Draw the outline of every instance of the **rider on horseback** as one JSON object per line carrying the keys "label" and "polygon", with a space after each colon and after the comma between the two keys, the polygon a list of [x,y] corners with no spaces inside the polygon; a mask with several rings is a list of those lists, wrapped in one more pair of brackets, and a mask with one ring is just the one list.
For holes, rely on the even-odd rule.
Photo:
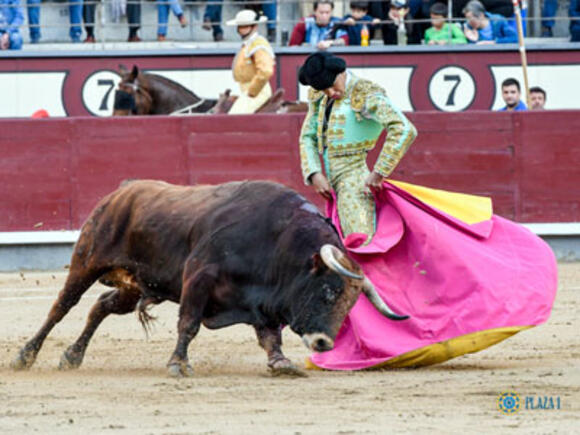
{"label": "rider on horseback", "polygon": [[232,68],[234,80],[240,84],[240,95],[229,111],[230,114],[245,114],[254,113],[271,97],[272,93],[269,81],[274,71],[274,53],[268,41],[258,33],[258,24],[267,21],[267,18],[252,10],[241,10],[233,20],[226,21],[228,26],[237,26],[237,31],[243,41],[242,47],[234,59]]}

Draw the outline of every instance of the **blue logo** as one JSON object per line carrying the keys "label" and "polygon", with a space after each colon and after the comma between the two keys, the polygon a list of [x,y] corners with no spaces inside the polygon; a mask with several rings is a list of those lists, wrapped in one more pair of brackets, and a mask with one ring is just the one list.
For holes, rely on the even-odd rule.
{"label": "blue logo", "polygon": [[497,404],[499,411],[506,415],[512,415],[516,413],[520,410],[521,402],[520,398],[518,394],[514,392],[505,392],[500,394],[497,400]]}

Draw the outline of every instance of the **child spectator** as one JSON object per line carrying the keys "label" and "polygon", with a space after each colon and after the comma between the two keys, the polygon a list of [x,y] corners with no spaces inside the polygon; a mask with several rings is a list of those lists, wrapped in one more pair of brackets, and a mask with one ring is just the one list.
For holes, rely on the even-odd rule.
{"label": "child spectator", "polygon": [[430,9],[430,14],[432,27],[426,30],[424,38],[426,44],[430,45],[461,44],[467,43],[467,40],[461,28],[457,24],[453,23],[450,24],[445,22],[448,12],[447,6],[442,3],[434,3]]}
{"label": "child spectator", "polygon": [[379,24],[381,20],[371,17],[368,13],[369,6],[368,2],[357,1],[353,1],[349,3],[351,12],[352,13],[345,15],[343,23],[345,29],[348,35],[348,45],[355,46],[361,46],[361,33],[365,25],[367,29],[373,35],[374,25]]}
{"label": "child spectator", "polygon": [[391,0],[390,7],[387,17],[387,22],[381,26],[384,45],[395,45],[399,43],[406,44],[406,41],[400,43],[398,34],[402,25],[405,35],[410,35],[413,30],[413,25],[404,20],[411,19],[412,17],[408,16],[409,12],[409,3],[405,0]]}

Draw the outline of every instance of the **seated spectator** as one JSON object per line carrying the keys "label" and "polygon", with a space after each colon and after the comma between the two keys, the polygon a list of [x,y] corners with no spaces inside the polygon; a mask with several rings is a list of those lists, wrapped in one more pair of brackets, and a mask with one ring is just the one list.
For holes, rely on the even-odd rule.
{"label": "seated spectator", "polygon": [[506,105],[506,106],[498,110],[500,111],[524,111],[528,110],[526,105],[521,101],[521,96],[520,85],[519,81],[513,78],[508,78],[503,81],[501,86],[502,92],[502,97]]}
{"label": "seated spectator", "polygon": [[368,13],[369,6],[368,2],[356,1],[350,1],[350,7],[351,13],[346,15],[345,16],[342,23],[343,27],[347,33],[348,37],[348,45],[355,46],[361,46],[361,36],[364,26],[367,26],[368,33],[372,35],[374,29],[374,25],[380,23],[380,19],[371,17]]}
{"label": "seated spectator", "polygon": [[333,45],[348,45],[348,34],[343,30],[336,31],[336,39],[329,39],[334,25],[340,23],[340,19],[332,16],[334,5],[333,1],[327,0],[314,1],[314,14],[308,17],[303,18],[297,23],[292,32],[289,43],[290,47],[305,44],[310,45],[319,49],[326,49]]}
{"label": "seated spectator", "polygon": [[531,105],[530,110],[544,110],[546,101],[546,94],[545,90],[538,86],[530,88],[530,101]]}
{"label": "seated spectator", "polygon": [[70,24],[69,35],[73,43],[81,42],[82,28],[83,4],[83,0],[67,0],[69,4],[69,20]]}
{"label": "seated spectator", "polygon": [[187,21],[184,15],[181,7],[178,0],[157,0],[158,20],[157,41],[165,41],[167,33],[167,26],[169,18],[169,10],[171,10],[178,20],[182,28],[187,26]]}
{"label": "seated spectator", "polygon": [[83,42],[88,43],[95,43],[96,41],[94,34],[96,3],[100,0],[84,0],[82,9],[84,26],[85,26],[85,31],[87,36]]}
{"label": "seated spectator", "polygon": [[23,24],[24,19],[23,8],[21,7],[20,0],[0,0],[0,50],[18,50],[22,48],[22,38],[19,27]]}
{"label": "seated spectator", "polygon": [[553,37],[553,27],[555,23],[554,18],[556,14],[558,6],[558,0],[544,0],[542,10],[542,37]]}
{"label": "seated spectator", "polygon": [[[202,28],[206,30],[212,30],[214,41],[223,41],[223,30],[221,26],[222,16],[222,6],[223,0],[208,0],[204,15]],[[260,8],[268,20],[267,25],[267,38],[269,42],[275,42],[276,36],[277,2],[277,0],[268,0],[262,3],[251,3],[247,5],[248,9],[256,10],[257,13]]]}
{"label": "seated spectator", "polygon": [[41,36],[40,27],[40,6],[41,0],[27,0],[27,9],[29,29],[30,43],[34,44],[39,42]]}
{"label": "seated spectator", "polygon": [[409,5],[407,0],[391,0],[389,11],[387,17],[387,23],[382,24],[381,28],[384,44],[387,45],[406,44],[406,40],[403,42],[399,42],[399,38],[398,33],[401,27],[405,35],[411,35],[413,31],[413,25],[405,20],[409,13]]}
{"label": "seated spectator", "polygon": [[436,3],[431,6],[430,13],[432,27],[426,30],[424,39],[426,44],[431,45],[460,44],[467,43],[467,40],[461,28],[457,24],[453,23],[449,24],[445,22],[448,12],[447,6],[442,3]]}
{"label": "seated spectator", "polygon": [[141,0],[127,0],[127,5],[126,9],[127,19],[129,30],[128,42],[139,42],[142,40],[138,35],[138,30],[140,29],[141,19]]}
{"label": "seated spectator", "polygon": [[580,42],[580,0],[570,0],[569,11],[569,15],[572,19],[570,22],[570,28],[569,26],[571,37],[571,42]]}
{"label": "seated spectator", "polygon": [[[486,11],[492,14],[499,14],[507,18],[512,18],[514,15],[514,11],[513,4],[511,0],[480,0],[484,7]],[[452,13],[453,17],[458,18],[463,18],[463,10],[465,7],[471,0],[453,0]]]}
{"label": "seated spectator", "polygon": [[469,43],[483,44],[506,43],[514,43],[518,41],[517,33],[514,30],[503,16],[486,12],[482,3],[477,0],[472,0],[467,4],[463,10],[463,14],[468,21],[464,28],[464,33]]}

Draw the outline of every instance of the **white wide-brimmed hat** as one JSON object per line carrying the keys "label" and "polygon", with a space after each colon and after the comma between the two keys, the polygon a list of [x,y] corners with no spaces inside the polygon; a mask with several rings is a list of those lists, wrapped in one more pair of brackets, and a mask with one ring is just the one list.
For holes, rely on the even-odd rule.
{"label": "white wide-brimmed hat", "polygon": [[226,25],[231,26],[247,26],[265,22],[269,19],[266,16],[257,14],[254,10],[247,9],[239,11],[236,15],[235,18],[226,22]]}

